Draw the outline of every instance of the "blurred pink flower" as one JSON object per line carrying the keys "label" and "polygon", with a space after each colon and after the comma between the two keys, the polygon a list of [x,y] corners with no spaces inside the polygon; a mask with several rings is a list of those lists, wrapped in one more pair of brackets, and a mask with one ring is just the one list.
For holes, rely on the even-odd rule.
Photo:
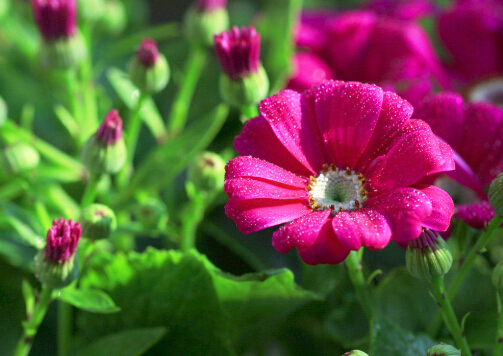
{"label": "blurred pink flower", "polygon": [[412,20],[430,15],[434,13],[436,9],[435,3],[428,0],[371,0],[366,6],[366,8],[372,10],[379,15],[392,17],[407,20]]}
{"label": "blurred pink flower", "polygon": [[499,0],[464,0],[455,2],[454,6],[440,15],[437,24],[439,36],[448,51],[452,56],[452,66],[454,76],[463,81],[468,82],[503,73],[503,3]]}
{"label": "blurred pink flower", "polygon": [[471,204],[462,204],[456,207],[455,216],[462,219],[471,226],[479,229],[494,216],[494,212],[487,201],[486,189],[494,178],[503,170],[503,110],[495,106],[485,103],[465,103],[459,94],[447,92],[428,96],[416,107],[414,118],[426,121],[431,127],[434,133],[447,142],[454,149],[454,159],[456,163],[456,169],[445,174],[459,183],[471,189],[476,194],[468,200]]}
{"label": "blurred pink flower", "polygon": [[233,158],[226,166],[225,191],[230,198],[225,207],[226,213],[243,233],[250,233],[269,227],[285,223],[273,235],[273,247],[283,254],[296,246],[302,259],[308,264],[339,263],[345,259],[350,250],[357,250],[364,246],[374,250],[384,248],[391,240],[404,244],[420,235],[423,227],[438,230],[447,230],[454,207],[450,196],[439,188],[422,183],[428,175],[454,169],[451,147],[437,139],[425,122],[411,119],[413,107],[394,93],[384,91],[375,85],[353,82],[326,81],[301,94],[289,89],[262,101],[259,106],[260,115],[247,122],[234,144],[241,157]]}
{"label": "blurred pink flower", "polygon": [[[333,71],[335,79],[348,80],[375,83],[380,85],[397,83],[396,87],[409,88],[409,82],[420,80],[439,83],[443,88],[448,87],[448,81],[426,32],[416,22],[395,18],[377,15],[372,11],[360,10],[337,14],[323,13],[303,14],[297,33],[297,45],[305,51],[307,50],[316,55]],[[296,83],[298,75],[302,75],[302,71],[298,71],[292,79]],[[312,82],[303,89],[317,83],[313,78]],[[323,63],[318,67],[323,71]],[[310,72],[316,72],[312,66]]]}
{"label": "blurred pink flower", "polygon": [[40,31],[45,40],[52,40],[60,38],[67,38],[73,36],[76,30],[76,0],[32,0],[32,6],[35,20]]}

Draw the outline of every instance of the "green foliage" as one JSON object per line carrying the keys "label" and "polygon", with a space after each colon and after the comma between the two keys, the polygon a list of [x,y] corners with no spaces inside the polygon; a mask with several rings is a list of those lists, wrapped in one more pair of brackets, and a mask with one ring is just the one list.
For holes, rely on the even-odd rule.
{"label": "green foliage", "polygon": [[[150,249],[141,254],[135,253],[112,256],[102,253],[89,260],[88,272],[81,279],[81,288],[96,288],[105,290],[122,310],[117,314],[102,316],[83,312],[79,314],[79,330],[87,340],[93,340],[106,334],[134,327],[166,326],[170,331],[158,345],[168,354],[212,355],[233,355],[232,344],[251,330],[272,327],[297,308],[310,301],[318,299],[316,295],[310,292],[304,291],[295,285],[292,272],[285,270],[277,270],[237,277],[224,273],[214,266],[203,256],[194,251],[184,254],[177,251],[161,251]],[[260,340],[247,340],[247,343],[260,342]],[[105,259],[108,263],[102,264]]]}
{"label": "green foliage", "polygon": [[109,296],[101,290],[81,290],[68,287],[56,292],[56,298],[72,305],[77,308],[94,313],[100,313],[105,314],[118,312],[120,310]]}

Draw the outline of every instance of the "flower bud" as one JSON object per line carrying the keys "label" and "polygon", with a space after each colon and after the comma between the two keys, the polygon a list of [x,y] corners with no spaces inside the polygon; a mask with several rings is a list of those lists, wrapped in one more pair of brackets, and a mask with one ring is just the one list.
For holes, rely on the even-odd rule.
{"label": "flower bud", "polygon": [[500,261],[494,268],[492,274],[492,282],[495,288],[499,291],[503,291],[503,261]]}
{"label": "flower bud", "polygon": [[39,153],[29,144],[22,142],[18,142],[11,145],[4,147],[0,153],[0,166],[5,174],[10,175],[17,175],[36,167],[40,161]]}
{"label": "flower bud", "polygon": [[343,356],[367,356],[369,355],[364,352],[359,350],[354,350],[350,351],[344,354]]}
{"label": "flower bud", "polygon": [[213,35],[226,30],[229,26],[229,16],[226,7],[227,0],[197,0],[195,4],[188,9],[184,20],[184,25],[187,38],[194,45],[204,47],[210,47],[213,43]]}
{"label": "flower bud", "polygon": [[137,51],[136,55],[131,61],[129,65],[129,72],[132,83],[142,91],[148,93],[155,93],[164,89],[168,83],[170,72],[168,63],[164,55],[158,52],[157,43],[153,40],[149,38],[142,39],[142,41]]}
{"label": "flower bud", "polygon": [[46,245],[44,249],[40,250],[35,259],[35,275],[40,282],[54,288],[61,288],[66,286],[72,282],[78,275],[78,259],[75,258],[76,250],[82,231],[80,223],[72,220],[66,220],[62,218],[53,220],[52,227],[48,230],[46,240]]}
{"label": "flower bud", "polygon": [[79,17],[79,21],[94,23],[100,20],[105,14],[106,9],[104,0],[78,0]]}
{"label": "flower bud", "polygon": [[461,356],[461,354],[459,350],[450,345],[441,343],[443,344],[436,345],[427,350],[427,356]]}
{"label": "flower bud", "polygon": [[113,231],[117,228],[117,221],[114,212],[107,206],[100,204],[92,204],[82,210],[80,219],[82,226],[82,235],[92,240],[104,239],[109,237]]}
{"label": "flower bud", "polygon": [[491,182],[488,194],[489,201],[491,205],[494,210],[498,215],[503,216],[503,173],[501,173]]}
{"label": "flower bud", "polygon": [[81,157],[83,162],[91,172],[99,174],[109,173],[110,174],[116,173],[121,169],[125,162],[126,158],[126,149],[122,133],[122,121],[117,110],[113,110],[108,113],[103,122],[95,134],[90,137],[83,145],[81,153]]}
{"label": "flower bud", "polygon": [[39,57],[42,68],[65,70],[73,67],[79,64],[85,57],[87,53],[86,45],[82,36],[78,30],[73,36],[65,38],[64,37],[49,41],[42,41],[39,51]]}
{"label": "flower bud", "polygon": [[125,28],[127,24],[127,15],[125,6],[123,2],[116,0],[107,0],[105,3],[105,9],[104,13],[99,22],[99,27],[106,32],[112,35],[117,35],[121,33]]}
{"label": "flower bud", "polygon": [[225,167],[225,163],[221,157],[217,154],[212,152],[202,152],[188,168],[188,181],[193,183],[197,191],[209,193],[223,189],[224,183]]}
{"label": "flower bud", "polygon": [[148,229],[156,229],[160,230],[166,225],[168,221],[168,217],[167,208],[165,204],[158,199],[154,198],[150,198],[145,201],[139,204],[134,206],[133,210],[133,214],[138,221],[141,222],[144,227]]}
{"label": "flower bud", "polygon": [[422,279],[429,279],[445,275],[449,270],[452,264],[452,256],[449,248],[443,239],[435,232],[425,228],[419,237],[409,242],[406,254],[406,265],[408,270],[414,277]]}
{"label": "flower bud", "polygon": [[267,96],[269,88],[269,83],[267,75],[263,67],[260,62],[260,36],[253,27],[243,28],[234,27],[229,31],[214,36],[215,48],[216,53],[224,73],[220,78],[220,92],[223,99],[231,105],[240,106],[245,106],[258,103]]}

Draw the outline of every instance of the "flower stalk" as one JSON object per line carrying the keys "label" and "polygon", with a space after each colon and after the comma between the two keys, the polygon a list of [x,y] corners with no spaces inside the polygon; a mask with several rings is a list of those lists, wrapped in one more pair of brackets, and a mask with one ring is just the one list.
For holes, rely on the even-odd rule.
{"label": "flower stalk", "polygon": [[358,251],[351,251],[345,261],[348,271],[349,277],[355,289],[358,301],[360,304],[369,322],[372,320],[373,312],[373,307],[371,295],[363,273],[361,261],[361,255],[363,254],[363,250]]}

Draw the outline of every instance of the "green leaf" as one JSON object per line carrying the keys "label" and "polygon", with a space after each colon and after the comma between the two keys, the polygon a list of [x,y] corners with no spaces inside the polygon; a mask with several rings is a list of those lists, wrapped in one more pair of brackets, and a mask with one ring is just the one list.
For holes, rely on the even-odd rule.
{"label": "green leaf", "polygon": [[13,266],[32,272],[33,270],[34,258],[38,250],[32,246],[21,243],[13,238],[11,233],[2,233],[0,236],[0,256],[6,261]]}
{"label": "green leaf", "polygon": [[[112,86],[120,98],[130,110],[134,110],[137,105],[140,93],[138,89],[130,81],[128,74],[115,67],[112,67],[107,70],[106,75]],[[150,97],[145,100],[144,105],[140,113],[142,119],[149,128],[153,136],[158,140],[164,139],[167,135],[165,124],[153,100]]]}
{"label": "green leaf", "polygon": [[57,293],[56,298],[68,303],[79,309],[81,309],[89,312],[106,314],[118,312],[120,308],[116,306],[114,302],[109,295],[104,292],[99,290],[94,290],[65,288],[54,293]]}
{"label": "green leaf", "polygon": [[295,26],[299,17],[302,6],[302,0],[272,0],[265,3],[263,11],[264,15],[258,29],[263,38],[263,60],[271,85],[271,92],[276,92],[284,88],[285,83],[292,70],[292,66],[291,59],[295,50],[293,35]]}
{"label": "green leaf", "polygon": [[438,308],[428,292],[431,288],[428,282],[411,276],[409,272],[403,267],[391,270],[377,287],[375,296],[379,313],[400,326],[409,330],[416,331],[425,330],[430,323],[438,309]]}
{"label": "green leaf", "polygon": [[57,105],[54,107],[54,111],[57,117],[61,123],[66,129],[74,141],[75,140],[76,140],[79,134],[80,129],[78,125],[70,112],[62,105]]}
{"label": "green leaf", "polygon": [[371,344],[370,355],[403,356],[412,356],[425,355],[428,349],[438,343],[425,335],[415,335],[411,332],[400,327],[388,319],[383,317],[376,319],[372,326]]}
{"label": "green leaf", "polygon": [[45,241],[42,237],[42,229],[41,225],[24,210],[13,203],[8,202],[1,204],[1,207],[4,212],[9,223],[19,235],[18,236],[22,242],[29,244],[37,249],[41,249],[44,245]]}
{"label": "green leaf", "polygon": [[139,356],[143,354],[156,344],[166,333],[168,331],[165,327],[159,327],[155,328],[151,328],[133,329],[111,334],[99,339],[84,347],[80,347],[77,352],[77,356],[86,356],[90,355],[97,356]]}

